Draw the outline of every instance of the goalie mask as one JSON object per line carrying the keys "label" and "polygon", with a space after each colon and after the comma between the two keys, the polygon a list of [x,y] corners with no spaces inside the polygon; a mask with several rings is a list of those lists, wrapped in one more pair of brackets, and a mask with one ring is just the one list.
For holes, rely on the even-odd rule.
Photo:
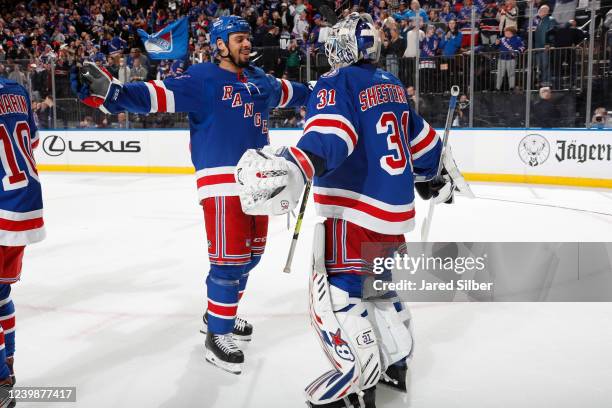
{"label": "goalie mask", "polygon": [[375,63],[379,60],[381,48],[381,43],[378,30],[375,27],[370,15],[354,12],[332,27],[331,31],[325,43],[325,52],[330,65],[335,69],[350,65],[362,60],[367,60]]}

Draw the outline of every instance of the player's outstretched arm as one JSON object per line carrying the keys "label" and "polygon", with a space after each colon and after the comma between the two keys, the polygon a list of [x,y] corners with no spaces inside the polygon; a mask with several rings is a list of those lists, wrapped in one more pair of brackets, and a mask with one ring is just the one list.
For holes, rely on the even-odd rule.
{"label": "player's outstretched arm", "polygon": [[307,105],[311,92],[311,87],[301,83],[282,79],[278,79],[271,76],[268,76],[271,82],[273,91],[271,98],[270,106],[272,108],[298,107]]}
{"label": "player's outstretched arm", "polygon": [[203,96],[202,82],[192,76],[189,69],[185,75],[160,81],[140,81],[124,84],[119,81],[103,68],[91,62],[85,62],[82,67],[72,69],[71,74],[71,87],[81,101],[89,106],[99,109],[106,113],[114,113],[125,111],[136,113],[177,112],[191,112],[202,108],[206,100]]}

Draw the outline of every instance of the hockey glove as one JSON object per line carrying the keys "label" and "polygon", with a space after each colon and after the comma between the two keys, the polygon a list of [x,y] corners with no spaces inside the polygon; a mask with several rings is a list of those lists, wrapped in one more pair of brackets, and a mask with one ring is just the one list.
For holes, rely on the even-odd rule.
{"label": "hockey glove", "polygon": [[250,149],[245,152],[236,166],[235,175],[238,186],[241,205],[244,212],[251,215],[282,215],[290,211],[298,205],[302,190],[305,184],[305,179],[301,170],[295,163],[278,155],[270,146],[258,150]]}
{"label": "hockey glove", "polygon": [[104,107],[104,103],[116,101],[123,84],[112,76],[105,68],[98,66],[94,63],[87,61],[78,69],[75,65],[71,70],[70,77],[72,91],[76,93],[80,100],[87,105],[94,108],[98,108],[108,114],[108,110]]}
{"label": "hockey glove", "polygon": [[462,175],[454,160],[450,146],[447,146],[442,156],[442,168],[441,175],[433,177],[430,181],[415,183],[415,188],[420,196],[425,200],[433,198],[436,204],[443,203],[450,204],[454,202],[454,190],[458,191],[468,198],[474,198],[474,194]]}

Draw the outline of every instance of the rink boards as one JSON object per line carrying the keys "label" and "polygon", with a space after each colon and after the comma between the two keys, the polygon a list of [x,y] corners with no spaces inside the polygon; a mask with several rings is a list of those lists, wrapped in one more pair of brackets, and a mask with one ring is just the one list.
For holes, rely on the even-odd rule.
{"label": "rink boards", "polygon": [[[612,130],[558,129],[549,130],[537,129],[452,129],[449,142],[458,165],[469,181],[502,182],[612,188]],[[40,145],[35,154],[39,169],[44,171],[105,172],[186,174],[194,172],[190,159],[189,146],[189,131],[184,129],[114,130],[94,130],[73,129],[40,131]],[[295,144],[301,135],[301,131],[292,129],[274,129],[269,132],[272,145],[284,145]]]}

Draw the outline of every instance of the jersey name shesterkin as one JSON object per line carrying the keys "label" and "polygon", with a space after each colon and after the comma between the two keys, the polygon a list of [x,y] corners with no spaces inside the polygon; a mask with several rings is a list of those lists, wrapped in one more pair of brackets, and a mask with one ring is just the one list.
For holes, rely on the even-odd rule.
{"label": "jersey name shesterkin", "polygon": [[435,130],[409,107],[404,87],[396,77],[369,64],[351,66],[330,72],[319,79],[307,106],[307,117],[303,136],[298,143],[298,147],[325,159],[326,171],[322,176],[314,178],[314,200],[319,215],[331,218],[340,218],[377,232],[387,234],[400,234],[410,231],[414,226],[414,181],[416,176],[422,181],[433,177],[436,173],[442,147],[440,139]]}
{"label": "jersey name shesterkin", "polygon": [[0,245],[7,246],[21,246],[41,241],[45,236],[43,217],[43,205],[41,187],[33,154],[38,142],[38,135],[37,126],[30,108],[30,100],[26,90],[16,82],[0,78],[0,176],[2,183],[0,190]]}
{"label": "jersey name shesterkin", "polygon": [[240,76],[220,68],[212,63],[200,63],[192,66],[181,76],[159,80],[125,84],[115,102],[108,102],[103,106],[113,113],[125,110],[144,113],[159,112],[189,112],[191,158],[196,171],[199,201],[207,197],[239,195],[234,176],[235,166],[244,152],[251,148],[260,148],[268,144],[268,114],[272,108],[305,105],[310,92],[304,84],[273,78],[256,67],[245,68]]}

